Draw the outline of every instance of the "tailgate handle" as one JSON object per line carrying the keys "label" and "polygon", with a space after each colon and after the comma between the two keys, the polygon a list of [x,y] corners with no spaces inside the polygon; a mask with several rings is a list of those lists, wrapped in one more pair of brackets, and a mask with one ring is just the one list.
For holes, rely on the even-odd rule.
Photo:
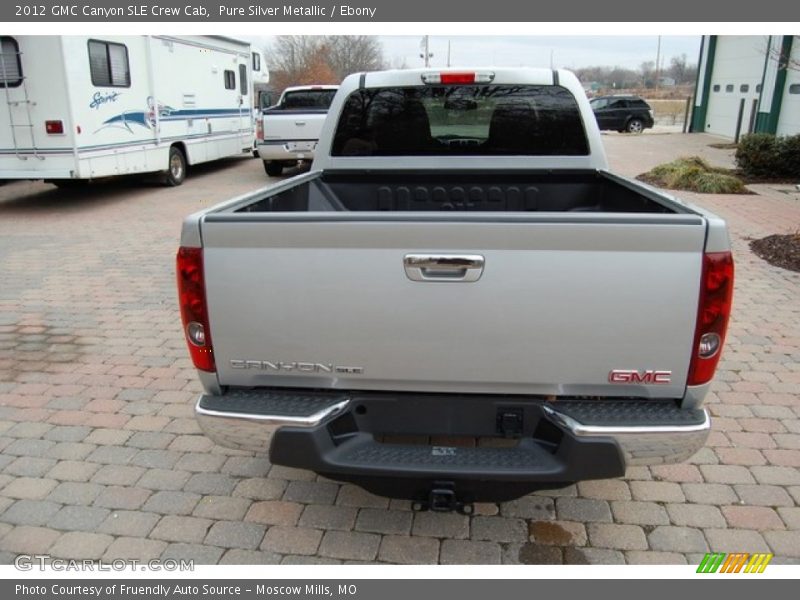
{"label": "tailgate handle", "polygon": [[407,277],[413,281],[466,282],[475,282],[481,277],[485,262],[484,256],[469,254],[407,254],[404,258],[404,266]]}

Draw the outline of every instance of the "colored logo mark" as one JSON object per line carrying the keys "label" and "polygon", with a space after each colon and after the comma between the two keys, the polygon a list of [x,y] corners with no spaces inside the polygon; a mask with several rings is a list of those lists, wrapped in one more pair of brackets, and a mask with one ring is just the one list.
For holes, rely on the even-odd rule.
{"label": "colored logo mark", "polygon": [[765,553],[757,553],[753,554],[743,553],[707,553],[698,566],[696,573],[763,573],[769,563],[773,557],[773,554]]}

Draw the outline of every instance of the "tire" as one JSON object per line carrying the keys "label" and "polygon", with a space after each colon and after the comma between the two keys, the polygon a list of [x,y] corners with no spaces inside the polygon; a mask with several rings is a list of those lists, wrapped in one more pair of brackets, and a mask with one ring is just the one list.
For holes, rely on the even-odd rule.
{"label": "tire", "polygon": [[283,164],[277,161],[264,161],[264,168],[267,175],[272,177],[276,177],[281,175],[283,171]]}
{"label": "tire", "polygon": [[171,146],[169,153],[168,166],[165,178],[165,184],[172,187],[179,186],[184,182],[186,175],[186,171],[187,165],[185,156],[182,150],[176,146]]}
{"label": "tire", "polygon": [[644,128],[644,124],[642,120],[638,118],[633,118],[628,121],[626,128],[626,132],[634,134],[639,134],[643,132]]}

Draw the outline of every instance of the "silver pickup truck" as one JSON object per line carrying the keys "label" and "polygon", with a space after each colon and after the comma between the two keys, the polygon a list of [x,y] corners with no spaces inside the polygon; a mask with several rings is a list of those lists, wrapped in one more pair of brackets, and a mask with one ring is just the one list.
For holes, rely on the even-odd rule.
{"label": "silver pickup truck", "polygon": [[308,469],[386,495],[413,499],[416,509],[469,511],[475,500],[502,500],[580,480],[623,476],[626,466],[668,463],[687,459],[704,444],[711,422],[702,404],[719,360],[731,306],[734,267],[723,220],[643,184],[609,173],[597,124],[578,80],[566,70],[500,69],[412,70],[355,74],[343,82],[332,104],[310,172],[192,215],[185,220],[177,262],[181,312],[188,346],[204,388],[195,408],[202,429],[220,445],[269,453],[272,463]]}

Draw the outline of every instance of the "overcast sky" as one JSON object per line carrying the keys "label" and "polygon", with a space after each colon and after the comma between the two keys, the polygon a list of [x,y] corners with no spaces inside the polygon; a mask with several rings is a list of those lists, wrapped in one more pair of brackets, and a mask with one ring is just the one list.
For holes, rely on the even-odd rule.
{"label": "overcast sky", "polygon": [[[446,66],[448,39],[451,47],[451,65],[500,66],[531,66],[550,67],[552,52],[553,66],[561,68],[573,68],[589,66],[616,66],[636,68],[644,61],[656,59],[659,36],[430,36],[429,48],[434,55],[431,62],[432,66]],[[391,66],[400,66],[404,62],[409,67],[424,66],[420,54],[421,36],[378,36],[383,45],[385,56]],[[689,63],[697,63],[700,45],[700,36],[661,36],[661,49],[662,65],[669,66],[669,58],[685,53]],[[257,39],[260,45],[268,45],[273,38],[263,37]]]}

